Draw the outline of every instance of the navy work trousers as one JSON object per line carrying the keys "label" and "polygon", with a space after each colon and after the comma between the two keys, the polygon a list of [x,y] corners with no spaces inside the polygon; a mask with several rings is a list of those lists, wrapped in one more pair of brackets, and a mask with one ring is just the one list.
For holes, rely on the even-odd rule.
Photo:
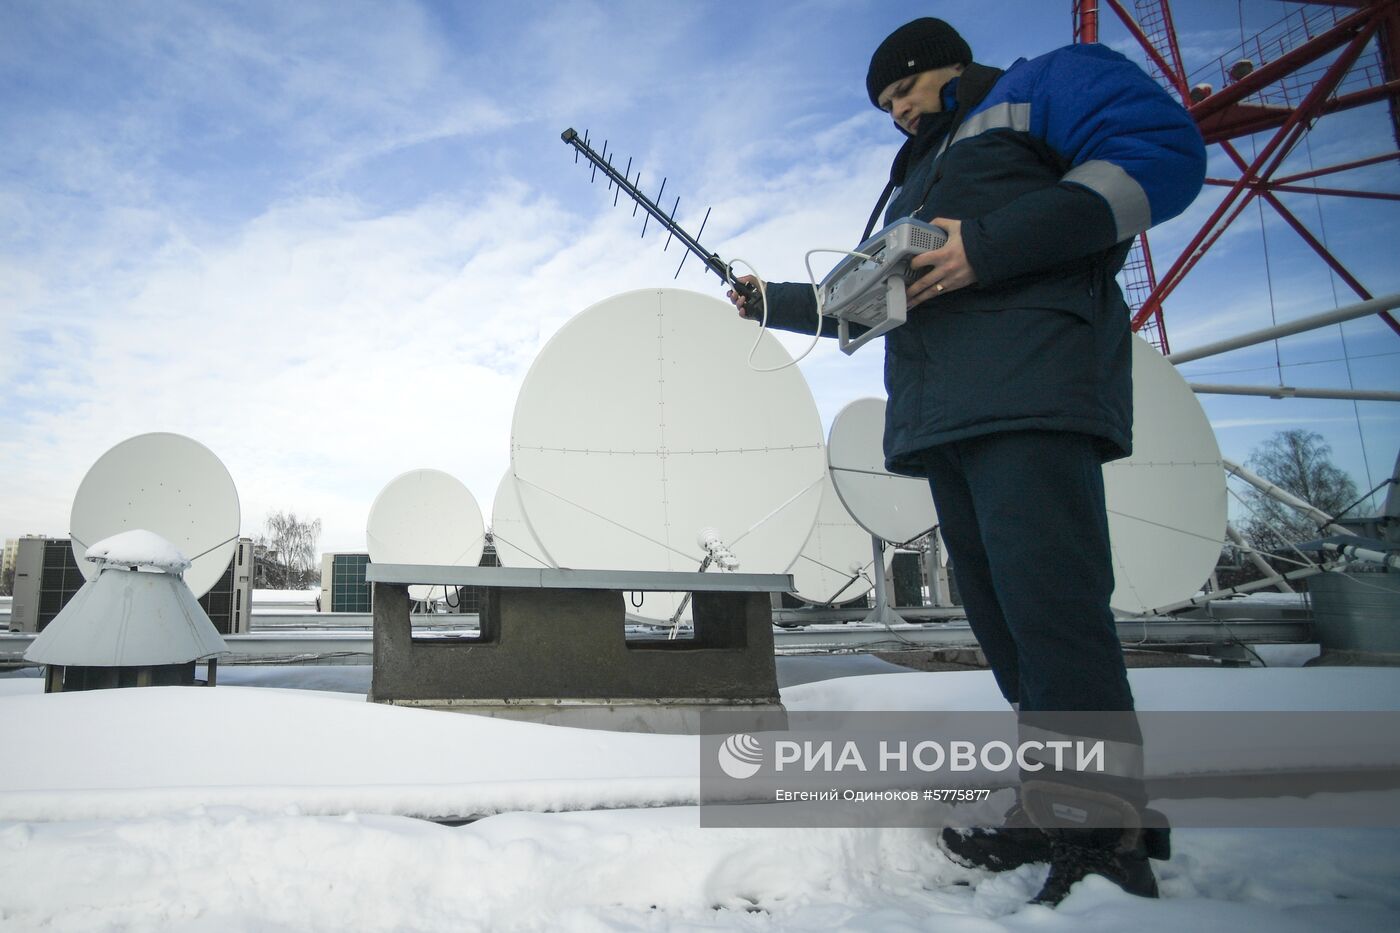
{"label": "navy work trousers", "polygon": [[1133,710],[1133,700],[1109,602],[1114,583],[1101,465],[1093,437],[1069,432],[1018,431],[992,434],[941,445],[927,451],[928,474],[940,524],[969,621],[1005,697],[1024,711]]}

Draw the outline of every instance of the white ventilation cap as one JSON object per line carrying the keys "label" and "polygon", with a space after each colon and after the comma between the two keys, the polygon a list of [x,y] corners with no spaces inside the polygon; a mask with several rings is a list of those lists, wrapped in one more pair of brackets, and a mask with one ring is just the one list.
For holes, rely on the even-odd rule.
{"label": "white ventilation cap", "polygon": [[102,568],[96,578],[87,582],[34,640],[24,654],[26,660],[42,664],[102,667],[150,666],[189,663],[228,651],[227,645],[184,581],[176,574],[133,571],[113,564]]}

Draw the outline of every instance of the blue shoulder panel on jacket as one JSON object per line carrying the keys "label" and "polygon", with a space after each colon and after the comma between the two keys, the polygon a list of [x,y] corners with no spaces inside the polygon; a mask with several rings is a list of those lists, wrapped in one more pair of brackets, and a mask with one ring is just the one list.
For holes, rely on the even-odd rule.
{"label": "blue shoulder panel on jacket", "polygon": [[1080,45],[1067,47],[1013,64],[958,130],[953,143],[990,130],[1005,129],[1026,133],[1044,143],[1066,163],[1064,180],[1098,193],[1111,208],[1121,241],[1182,212],[1200,191],[1205,171],[1204,144],[1192,118],[1160,86],[1127,58],[1101,45]]}

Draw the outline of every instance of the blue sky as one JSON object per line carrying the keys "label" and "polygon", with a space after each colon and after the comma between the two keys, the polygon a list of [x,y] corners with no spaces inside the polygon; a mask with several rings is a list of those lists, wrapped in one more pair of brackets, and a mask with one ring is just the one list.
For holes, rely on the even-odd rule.
{"label": "blue sky", "polygon": [[[666,175],[690,230],[713,205],[705,246],[752,262],[769,280],[801,279],[806,249],[855,243],[901,138],[865,98],[863,79],[870,52],[889,31],[915,16],[938,14],[961,28],[979,61],[999,67],[1070,41],[1070,0],[949,0],[940,4],[843,0],[783,3],[581,2],[224,3],[9,0],[0,14],[0,346],[0,537],[66,533],[72,496],[91,462],[126,436],[171,430],[197,438],[224,459],[241,490],[244,533],[256,533],[272,508],[322,517],[324,549],[361,550],[368,506],[387,481],[410,468],[441,468],[463,479],[487,513],[508,456],[510,413],[519,384],[539,348],[571,315],[618,291],[672,285],[721,295],[717,281],[693,261],[673,284],[678,250],[667,252],[573,162],[558,135],[567,125],[589,130],[642,167],[644,188]],[[1350,294],[1276,217],[1250,209],[1167,305],[1168,332],[1176,350],[1352,302]],[[1182,372],[1197,381],[1400,390],[1400,337],[1372,319],[1188,365]],[[1400,443],[1400,405],[1204,397],[1225,456],[1241,461],[1272,432],[1294,426],[1321,432],[1362,489],[1388,475]],[[1399,291],[1400,213],[1391,202],[1325,201],[1284,196],[1376,295]],[[1275,0],[1175,0],[1173,7],[1189,68],[1205,63],[1259,30],[1293,7]],[[1289,161],[1297,170],[1393,149],[1382,107],[1327,118]],[[877,348],[846,357],[827,345],[802,364],[826,423],[849,399],[882,393]],[[1220,196],[1209,189],[1183,218],[1153,231],[1153,249],[1163,270]],[[1393,163],[1335,178],[1345,186],[1400,190],[1400,167]],[[1103,40],[1128,51],[1127,33],[1106,12]],[[1211,174],[1234,176],[1217,152]]]}

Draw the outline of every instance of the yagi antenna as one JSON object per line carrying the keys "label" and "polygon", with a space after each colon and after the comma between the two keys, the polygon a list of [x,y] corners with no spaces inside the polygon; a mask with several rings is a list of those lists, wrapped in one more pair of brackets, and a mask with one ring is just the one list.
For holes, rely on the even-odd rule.
{"label": "yagi antenna", "polygon": [[[637,173],[635,181],[630,178],[632,159],[628,159],[627,168],[620,174],[613,166],[606,139],[601,155],[590,146],[587,133],[581,138],[574,129],[568,128],[561,135],[562,140],[575,148],[575,163],[581,153],[592,165],[590,182],[595,180],[600,169],[608,179],[609,188],[616,184],[618,190],[614,199],[615,207],[620,193],[627,193],[634,202],[633,217],[639,205],[647,211],[641,234],[644,238],[649,220],[653,217],[669,232],[663,250],[668,249],[672,238],[678,239],[688,250],[677,269],[674,278],[678,277],[690,252],[696,254],[707,267],[742,295],[752,309],[760,297],[757,287],[737,280],[730,265],[717,255],[704,249],[696,236],[692,236],[674,220],[679,203],[678,195],[668,213],[658,205],[664,194],[667,178],[663,179],[655,202],[639,189],[641,173]],[[698,233],[702,234],[711,212],[708,207]]]}

